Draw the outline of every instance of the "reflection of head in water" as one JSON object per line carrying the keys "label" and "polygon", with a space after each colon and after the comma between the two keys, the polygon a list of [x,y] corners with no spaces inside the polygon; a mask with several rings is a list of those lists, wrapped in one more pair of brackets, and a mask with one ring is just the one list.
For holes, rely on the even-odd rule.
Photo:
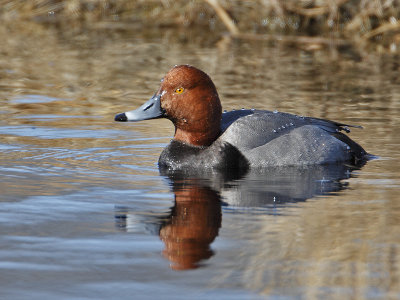
{"label": "reflection of head in water", "polygon": [[163,255],[171,261],[171,268],[177,270],[181,270],[197,268],[201,260],[210,258],[213,254],[210,245],[218,234],[219,229],[221,225],[221,208],[219,194],[208,187],[197,184],[196,180],[184,181],[180,181],[174,183],[173,188],[175,195],[175,205],[172,210],[169,220],[161,226],[160,233],[160,238],[165,244]]}
{"label": "reflection of head in water", "polygon": [[222,219],[221,212],[221,202],[230,207],[230,211],[240,212],[241,208],[245,208],[248,213],[250,208],[257,208],[257,213],[268,213],[279,214],[276,209],[279,205],[282,210],[287,203],[300,202],[319,195],[332,194],[347,188],[348,182],[341,180],[352,177],[352,171],[358,166],[349,166],[345,164],[276,168],[253,170],[245,174],[213,172],[185,173],[160,169],[161,175],[167,176],[175,197],[175,202],[169,213],[164,212],[156,216],[147,212],[132,212],[126,208],[119,208],[115,216],[118,229],[127,230],[135,226],[144,226],[146,231],[159,235],[165,246],[163,254],[171,263],[171,268],[178,270],[192,269],[201,266],[201,261],[210,258],[213,254],[210,245],[218,234]]}

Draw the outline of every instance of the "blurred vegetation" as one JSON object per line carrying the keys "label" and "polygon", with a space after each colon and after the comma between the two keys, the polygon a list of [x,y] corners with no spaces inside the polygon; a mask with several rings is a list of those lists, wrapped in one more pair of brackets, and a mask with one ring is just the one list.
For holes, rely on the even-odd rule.
{"label": "blurred vegetation", "polygon": [[64,28],[79,30],[85,28],[135,29],[139,30],[153,28],[177,27],[190,28],[194,27],[206,29],[207,34],[211,31],[215,34],[223,33],[228,31],[232,37],[251,39],[269,39],[276,35],[291,36],[303,36],[300,42],[321,43],[326,43],[326,39],[344,40],[348,43],[364,46],[374,44],[380,49],[386,49],[396,53],[400,47],[400,0],[302,0],[298,1],[292,0],[281,1],[277,0],[256,0],[252,1],[238,0],[94,0],[0,0],[0,22],[4,24],[15,24],[23,21],[40,23],[46,25],[52,24]]}

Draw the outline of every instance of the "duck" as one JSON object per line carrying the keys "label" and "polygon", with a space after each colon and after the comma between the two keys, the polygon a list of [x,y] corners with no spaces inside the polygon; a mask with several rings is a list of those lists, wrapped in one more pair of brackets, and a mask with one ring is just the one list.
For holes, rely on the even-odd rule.
{"label": "duck", "polygon": [[234,169],[248,169],[270,167],[303,166],[342,163],[347,163],[355,165],[365,161],[369,154],[357,143],[345,134],[350,132],[350,127],[361,128],[361,126],[345,124],[325,119],[301,116],[293,114],[275,111],[252,109],[244,109],[228,111],[222,111],[221,102],[216,88],[212,80],[205,72],[191,65],[176,65],[165,75],[158,90],[150,99],[137,109],[117,114],[113,120],[121,122],[138,121],[161,118],[169,119],[175,125],[175,132],[172,140],[161,153],[158,163],[159,167],[170,170],[201,169],[225,170]]}

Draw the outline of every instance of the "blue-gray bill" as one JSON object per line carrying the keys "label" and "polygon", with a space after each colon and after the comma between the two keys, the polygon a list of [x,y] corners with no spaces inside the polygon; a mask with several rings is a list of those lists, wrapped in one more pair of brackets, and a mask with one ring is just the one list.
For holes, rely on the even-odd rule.
{"label": "blue-gray bill", "polygon": [[146,102],[141,106],[138,109],[118,114],[115,117],[115,121],[125,122],[128,121],[138,121],[159,118],[165,114],[161,107],[161,95],[155,95]]}

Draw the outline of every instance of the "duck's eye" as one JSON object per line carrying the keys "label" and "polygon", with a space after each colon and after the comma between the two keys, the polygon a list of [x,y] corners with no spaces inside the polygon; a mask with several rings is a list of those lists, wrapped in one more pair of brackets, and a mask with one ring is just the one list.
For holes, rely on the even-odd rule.
{"label": "duck's eye", "polygon": [[180,94],[184,91],[184,88],[177,88],[176,90],[175,88],[175,93]]}

